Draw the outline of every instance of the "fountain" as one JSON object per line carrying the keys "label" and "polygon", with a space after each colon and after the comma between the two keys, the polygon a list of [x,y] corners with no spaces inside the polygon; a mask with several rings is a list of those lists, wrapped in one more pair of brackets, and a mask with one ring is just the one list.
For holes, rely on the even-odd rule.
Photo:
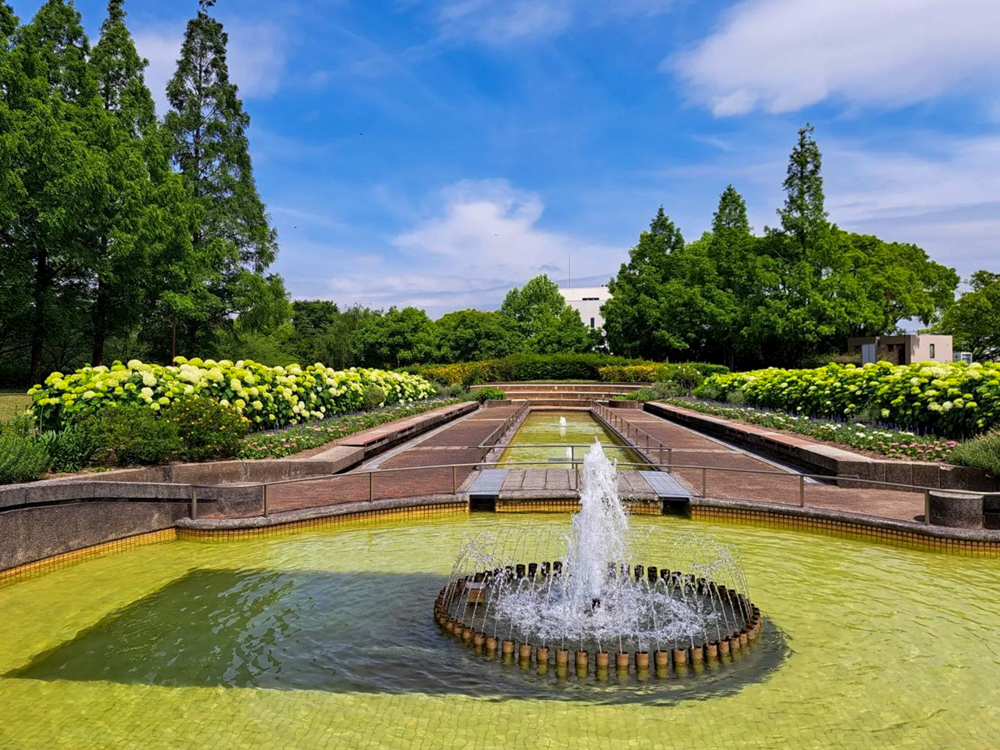
{"label": "fountain", "polygon": [[481,535],[467,542],[458,556],[449,584],[442,589],[435,603],[435,618],[444,631],[489,656],[501,655],[504,661],[536,662],[541,670],[554,654],[556,668],[567,668],[572,650],[578,674],[584,675],[593,667],[599,675],[613,663],[620,673],[634,668],[639,675],[650,670],[650,653],[658,677],[709,664],[727,663],[759,640],[764,625],[760,613],[747,596],[745,582],[732,549],[694,534],[677,535],[670,558],[659,565],[637,563],[636,551],[645,546],[631,528],[626,510],[618,496],[618,472],[597,441],[584,458],[579,512],[573,519],[570,534],[559,539],[525,535],[500,537]]}

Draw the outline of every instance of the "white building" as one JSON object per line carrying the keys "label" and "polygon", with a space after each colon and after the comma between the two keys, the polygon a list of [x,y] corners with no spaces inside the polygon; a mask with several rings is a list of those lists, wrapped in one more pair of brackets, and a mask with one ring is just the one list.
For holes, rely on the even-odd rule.
{"label": "white building", "polygon": [[590,328],[595,329],[603,328],[604,319],[600,312],[601,307],[611,296],[607,286],[592,287],[561,288],[560,291],[568,304],[573,308],[578,311],[584,324]]}

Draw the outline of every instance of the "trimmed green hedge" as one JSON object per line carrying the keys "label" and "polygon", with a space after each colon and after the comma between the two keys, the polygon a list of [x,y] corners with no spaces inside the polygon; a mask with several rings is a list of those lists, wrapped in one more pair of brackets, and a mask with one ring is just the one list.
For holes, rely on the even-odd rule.
{"label": "trimmed green hedge", "polygon": [[[497,359],[445,365],[425,365],[403,368],[407,372],[449,385],[458,384],[470,385],[497,382],[519,382],[541,380],[604,380],[610,382],[601,372],[607,368],[619,368],[613,371],[625,377],[626,368],[638,367],[655,368],[665,367],[664,363],[599,354],[571,354],[539,355],[523,354]],[[683,363],[705,376],[728,371],[724,366],[705,363]],[[633,374],[629,373],[625,382],[639,382]],[[675,368],[683,365],[669,365]]]}

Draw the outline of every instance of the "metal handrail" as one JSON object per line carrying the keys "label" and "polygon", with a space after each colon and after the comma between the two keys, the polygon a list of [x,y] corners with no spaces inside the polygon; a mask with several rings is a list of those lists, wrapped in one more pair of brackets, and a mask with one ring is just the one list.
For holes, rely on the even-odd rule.
{"label": "metal handrail", "polygon": [[503,436],[509,430],[512,423],[530,409],[528,402],[524,400],[511,415],[506,418],[501,426],[491,432],[477,447],[484,449],[492,449],[495,445],[488,444],[488,441],[495,436]]}
{"label": "metal handrail", "polygon": [[[637,435],[641,434],[645,436],[646,450],[650,448],[650,440],[655,441],[658,446],[660,462],[662,463],[663,451],[667,450],[667,464],[670,465],[672,457],[672,448],[665,442],[620,416],[612,409],[602,404],[595,404],[592,409],[606,424],[621,435],[621,426],[625,425],[624,437],[628,443],[631,439],[628,434],[630,430]],[[631,447],[641,451],[642,446],[636,442]]]}
{"label": "metal handrail", "polygon": [[[805,479],[814,479],[829,482],[847,481],[877,487],[884,487],[901,491],[923,492],[925,503],[925,523],[929,523],[928,509],[930,493],[941,488],[902,484],[877,480],[802,473],[790,474],[786,471],[675,464],[668,465],[633,462],[618,462],[618,466],[673,470],[695,470],[701,472],[701,497],[707,497],[707,476],[709,471],[727,473],[774,476],[788,478],[795,477],[799,480],[800,507],[805,507]],[[327,481],[335,479],[367,477],[369,485],[369,502],[373,502],[373,487],[374,475],[423,470],[452,469],[452,493],[458,494],[457,470],[461,468],[476,468],[482,466],[508,466],[537,465],[539,461],[480,461],[472,463],[442,464],[414,467],[402,467],[386,469],[377,469],[366,472],[331,474],[244,484],[240,486],[259,487],[263,489],[264,515],[268,517],[267,492],[268,487],[306,482]],[[197,517],[197,490],[226,488],[233,485],[189,484],[192,492],[192,519]],[[981,497],[1000,497],[1000,492],[963,490],[948,490],[957,494],[973,495]],[[583,461],[574,459],[559,462],[573,467],[576,472]]]}

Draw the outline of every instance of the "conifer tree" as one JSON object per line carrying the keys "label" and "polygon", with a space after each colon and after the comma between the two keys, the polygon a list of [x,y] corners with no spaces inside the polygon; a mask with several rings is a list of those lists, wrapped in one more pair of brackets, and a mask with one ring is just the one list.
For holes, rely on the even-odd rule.
{"label": "conifer tree", "polygon": [[778,210],[783,231],[793,239],[798,249],[803,255],[820,240],[828,227],[821,171],[822,161],[818,145],[813,137],[814,127],[807,123],[798,133],[798,140],[790,155],[787,173],[783,186],[786,196],[784,208]]}
{"label": "conifer tree", "polygon": [[189,296],[186,321],[188,347],[195,347],[199,332],[207,325],[219,324],[261,302],[284,302],[285,294],[280,278],[263,276],[276,254],[276,236],[256,189],[246,133],[250,121],[238,96],[237,87],[230,82],[226,58],[228,38],[220,22],[208,14],[215,0],[200,0],[198,14],[188,23],[176,73],[167,86],[167,95],[171,107],[164,122],[173,139],[173,159],[193,200],[192,248],[204,267],[218,269],[214,278],[187,291]]}
{"label": "conifer tree", "polygon": [[24,82],[15,60],[13,51],[14,35],[20,22],[7,2],[0,2],[0,356],[16,350],[21,344],[19,335],[25,324],[24,316],[30,309],[29,281],[24,275],[27,265],[16,244],[18,235],[17,227],[18,209],[24,198],[23,185],[19,174],[16,154],[19,139],[17,106],[24,93]]}
{"label": "conifer tree", "polygon": [[730,183],[720,196],[718,207],[713,216],[712,229],[713,236],[724,237],[734,236],[740,238],[751,235],[751,229],[747,215],[747,210],[745,201],[736,189]]}
{"label": "conifer tree", "polygon": [[665,359],[669,350],[678,343],[671,333],[671,321],[664,319],[667,283],[673,276],[678,257],[684,248],[684,240],[679,228],[669,219],[661,206],[652,220],[648,231],[642,232],[638,244],[629,251],[629,262],[622,264],[616,277],[608,284],[612,297],[602,308],[607,339],[612,352],[626,356]]}
{"label": "conifer tree", "polygon": [[[125,23],[124,0],[109,0],[100,38],[91,57],[103,113],[101,126],[92,133],[95,155],[100,161],[107,188],[99,211],[91,216],[91,281],[92,310],[91,365],[103,363],[107,336],[135,324],[150,280],[155,248],[164,232],[143,232],[144,223],[170,221],[156,210],[149,159],[161,161],[160,174],[167,172],[169,156],[167,151],[154,143],[159,137],[152,97],[142,77],[146,62],[138,54]],[[150,147],[143,143],[146,138],[155,141]]]}
{"label": "conifer tree", "polygon": [[41,380],[44,348],[63,322],[75,320],[87,262],[86,251],[88,236],[86,222],[103,187],[93,174],[92,153],[86,137],[92,132],[99,109],[96,84],[87,61],[89,46],[77,9],[63,0],[46,0],[31,22],[19,30],[14,58],[24,77],[24,95],[17,104],[13,155],[22,184],[21,198],[16,207],[14,247],[23,265],[30,272],[31,310],[28,322],[30,379]]}

